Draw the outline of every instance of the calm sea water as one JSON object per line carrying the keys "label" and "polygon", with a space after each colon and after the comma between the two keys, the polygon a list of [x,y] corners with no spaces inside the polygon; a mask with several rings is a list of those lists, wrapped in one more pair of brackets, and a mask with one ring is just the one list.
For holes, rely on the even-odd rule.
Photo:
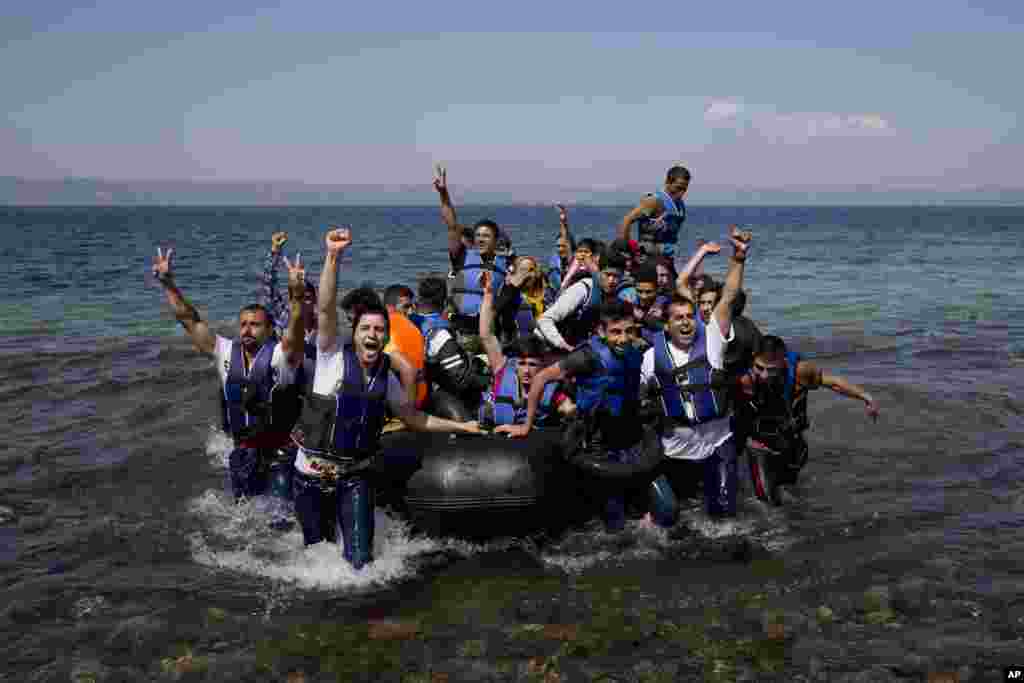
{"label": "calm sea water", "polygon": [[[446,267],[445,234],[435,207],[295,208],[0,208],[0,390],[8,437],[0,446],[0,658],[8,662],[0,680],[160,680],[191,651],[206,669],[180,675],[198,680],[282,680],[291,669],[334,681],[326,653],[294,647],[297,623],[356,624],[386,615],[400,618],[410,603],[447,627],[401,645],[399,669],[364,666],[367,681],[449,672],[452,680],[527,676],[533,656],[551,657],[563,644],[508,636],[525,623],[643,622],[646,608],[658,622],[699,627],[704,639],[680,644],[655,628],[610,659],[565,652],[556,661],[565,681],[595,671],[640,680],[639,665],[672,679],[861,680],[919,679],[930,671],[959,670],[960,680],[989,680],[1001,666],[1024,661],[1024,577],[1019,560],[1024,549],[1024,420],[1024,268],[1024,208],[693,208],[682,243],[687,251],[697,237],[723,240],[729,223],[742,223],[756,234],[747,275],[751,317],[826,367],[868,387],[882,402],[883,418],[872,425],[857,403],[820,391],[811,396],[811,460],[789,506],[770,508],[745,495],[737,521],[712,523],[692,500],[681,520],[682,539],[632,526],[620,537],[589,528],[544,541],[505,538],[484,546],[414,535],[400,520],[378,513],[377,563],[360,575],[347,570],[333,548],[302,549],[300,531],[271,531],[266,522],[283,511],[263,499],[236,507],[224,494],[222,473],[229,442],[214,428],[216,379],[211,363],[192,351],[147,272],[157,246],[174,246],[181,289],[227,334],[238,308],[254,300],[261,263],[275,229],[290,232],[288,247],[318,272],[327,223],[351,224],[356,239],[341,285],[406,283]],[[552,208],[464,207],[461,222],[492,216],[512,235],[519,254],[549,255],[558,229]],[[576,236],[609,239],[625,208],[573,208],[570,216]],[[482,602],[463,590],[465,576],[505,608],[493,629],[476,622]],[[539,606],[511,577],[561,581],[562,591]],[[767,610],[784,611],[794,626],[785,640],[764,639]],[[766,559],[744,565],[721,553],[738,539],[749,539]],[[891,591],[893,612],[866,609],[862,593],[875,586]],[[596,588],[602,581],[642,591],[621,606]],[[750,648],[763,641],[785,653],[777,666]],[[737,603],[740,595],[761,595],[759,616]],[[833,608],[835,621],[821,626],[812,615],[821,604]],[[724,273],[725,257],[707,261],[707,272]]]}

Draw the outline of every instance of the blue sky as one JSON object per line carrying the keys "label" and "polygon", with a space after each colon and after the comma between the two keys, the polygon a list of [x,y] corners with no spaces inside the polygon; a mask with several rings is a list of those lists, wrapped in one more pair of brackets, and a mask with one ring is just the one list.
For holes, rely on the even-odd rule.
{"label": "blue sky", "polygon": [[981,185],[1024,186],[1019,167],[1024,137],[1018,123],[1024,100],[1017,73],[1024,62],[1024,2],[866,2],[854,3],[623,3],[609,10],[590,2],[290,4],[100,2],[89,8],[57,2],[0,9],[0,106],[0,174],[44,178],[70,175],[122,179],[296,180],[319,183],[425,183],[436,160],[448,163],[453,183],[492,185],[545,183],[604,187],[658,182],[669,164],[683,160],[695,173],[695,186],[798,188],[869,184],[954,191]]}

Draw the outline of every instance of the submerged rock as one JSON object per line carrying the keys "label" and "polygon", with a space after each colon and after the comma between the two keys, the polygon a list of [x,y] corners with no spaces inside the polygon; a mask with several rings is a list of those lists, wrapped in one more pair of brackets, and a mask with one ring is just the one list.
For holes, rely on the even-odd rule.
{"label": "submerged rock", "polygon": [[91,596],[81,598],[74,603],[71,608],[70,613],[73,618],[78,619],[98,614],[107,611],[110,606],[106,599],[101,595]]}
{"label": "submerged rock", "polygon": [[822,605],[817,608],[816,612],[816,616],[820,624],[827,624],[833,622],[835,617],[833,610],[829,606]]}
{"label": "submerged rock", "polygon": [[884,586],[874,586],[864,592],[862,604],[862,611],[867,613],[878,612],[889,609],[890,599],[890,593],[888,588]]}

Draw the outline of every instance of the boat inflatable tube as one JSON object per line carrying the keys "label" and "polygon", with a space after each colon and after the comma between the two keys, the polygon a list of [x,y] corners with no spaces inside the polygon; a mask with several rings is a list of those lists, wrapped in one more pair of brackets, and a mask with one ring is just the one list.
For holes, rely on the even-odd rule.
{"label": "boat inflatable tube", "polygon": [[408,515],[416,524],[429,532],[483,537],[507,533],[525,533],[544,526],[561,482],[571,478],[560,453],[561,435],[557,430],[535,430],[525,439],[509,439],[502,435],[462,435],[414,432],[395,432],[382,437],[383,454],[377,468],[379,474],[401,477],[402,464],[415,461],[419,464],[404,482],[404,502]]}
{"label": "boat inflatable tube", "polygon": [[566,461],[583,473],[598,479],[612,481],[619,480],[623,481],[646,477],[653,478],[655,470],[663,462],[663,449],[660,437],[653,428],[645,427],[643,433],[643,445],[640,457],[636,463],[619,463],[609,461],[603,450],[586,450],[581,447],[583,431],[585,427],[582,421],[576,421],[567,428],[564,435],[562,448]]}

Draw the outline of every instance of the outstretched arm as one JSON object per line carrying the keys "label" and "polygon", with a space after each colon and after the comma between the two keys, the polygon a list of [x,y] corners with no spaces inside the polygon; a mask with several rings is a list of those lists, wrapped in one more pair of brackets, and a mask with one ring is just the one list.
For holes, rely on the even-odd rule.
{"label": "outstretched arm", "polygon": [[290,311],[288,324],[281,342],[283,350],[290,366],[297,367],[303,362],[305,330],[304,319],[302,308],[305,291],[305,271],[301,263],[301,255],[297,253],[295,263],[289,262],[287,258],[284,259],[289,273],[289,281],[288,286]]}
{"label": "outstretched arm", "polygon": [[441,205],[441,217],[447,228],[449,254],[455,255],[462,247],[461,230],[457,222],[456,211],[451,199],[447,184],[446,168],[439,163],[436,167],[436,174],[433,182],[435,189],[438,193]]}
{"label": "outstretched arm", "polygon": [[711,314],[718,324],[724,338],[728,338],[732,322],[733,303],[737,293],[742,287],[744,267],[752,236],[751,231],[740,231],[735,225],[731,226],[730,239],[734,248],[734,253],[730,262],[720,300]]}
{"label": "outstretched arm", "polygon": [[169,248],[165,256],[159,246],[152,270],[154,276],[161,284],[177,319],[182,325],[190,337],[194,346],[198,351],[210,355],[214,353],[216,345],[216,338],[206,323],[202,321],[195,307],[189,302],[185,298],[174,282],[172,267],[173,248]]}
{"label": "outstretched arm", "polygon": [[799,363],[797,370],[799,383],[809,388],[814,388],[818,386],[824,386],[839,394],[864,402],[867,415],[877,422],[880,412],[879,405],[864,388],[847,380],[840,376],[831,374],[819,369],[812,363],[804,361]]}
{"label": "outstretched arm", "polygon": [[638,206],[624,216],[618,229],[617,238],[628,240],[630,239],[630,229],[633,223],[643,217],[652,217],[658,214],[660,208],[658,199],[654,196],[648,196],[643,199]]}
{"label": "outstretched arm", "polygon": [[271,249],[265,260],[263,272],[260,283],[260,299],[270,314],[274,329],[279,333],[283,333],[288,324],[289,318],[289,305],[278,288],[277,273],[282,257],[282,248],[289,238],[286,232],[281,231],[273,233]]}
{"label": "outstretched arm", "polygon": [[495,372],[504,365],[506,359],[501,350],[500,344],[494,332],[494,297],[493,286],[490,272],[484,271],[481,275],[480,281],[483,289],[479,318],[479,333],[481,341],[488,359],[489,367]]}
{"label": "outstretched arm", "polygon": [[507,433],[510,438],[521,438],[527,436],[532,429],[539,404],[547,383],[562,380],[570,376],[562,367],[559,362],[540,371],[532,380],[528,397],[527,414],[525,423],[521,425],[502,425],[495,428],[495,433]]}
{"label": "outstretched arm", "polygon": [[695,299],[694,294],[690,284],[693,278],[698,276],[701,271],[704,258],[710,254],[716,254],[720,252],[721,246],[715,242],[705,242],[700,245],[686,265],[683,271],[678,275],[676,283],[676,289],[677,293],[691,299]]}
{"label": "outstretched arm", "polygon": [[469,434],[480,434],[481,432],[478,422],[474,421],[466,422],[457,422],[430,415],[419,411],[410,403],[403,403],[403,407],[398,416],[407,427],[413,431],[436,432],[451,432]]}
{"label": "outstretched arm", "polygon": [[318,302],[318,329],[317,346],[322,351],[328,351],[335,348],[338,336],[337,280],[338,262],[341,256],[352,242],[351,231],[346,228],[336,228],[329,231],[326,236],[326,254],[319,285]]}

